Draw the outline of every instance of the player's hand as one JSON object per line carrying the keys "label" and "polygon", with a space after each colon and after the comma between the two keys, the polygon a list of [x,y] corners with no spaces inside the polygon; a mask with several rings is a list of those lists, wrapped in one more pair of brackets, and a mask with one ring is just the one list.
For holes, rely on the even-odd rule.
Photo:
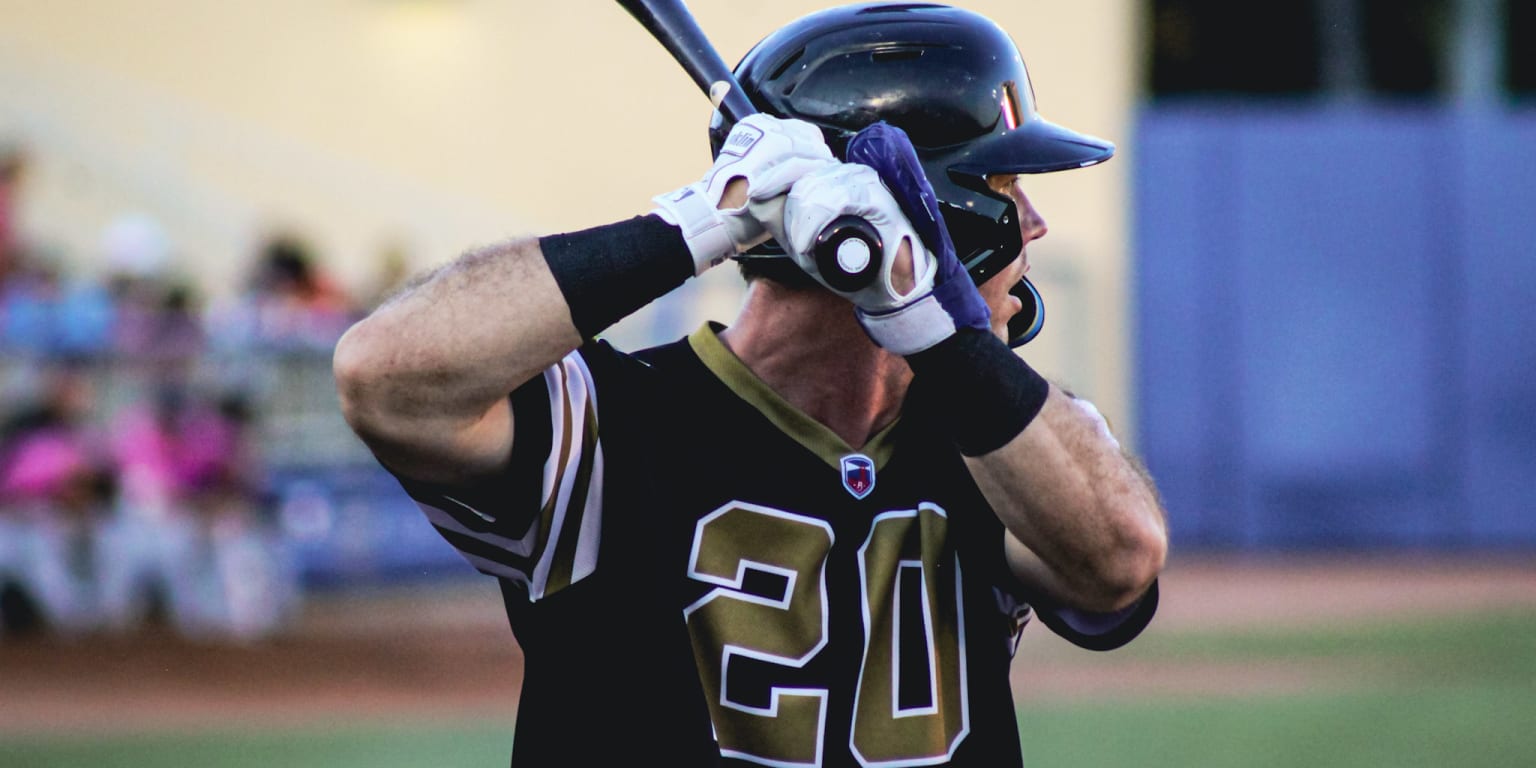
{"label": "player's hand", "polygon": [[[902,307],[931,290],[937,263],[874,168],[855,163],[842,163],[807,174],[791,190],[785,204],[783,240],[787,250],[802,269],[834,292],[848,299],[864,312],[876,314],[887,313]],[[870,258],[880,260],[880,268],[870,284],[852,292],[832,287],[820,272],[813,250],[817,236],[835,220],[848,214],[868,222],[880,236],[882,253],[870,254]]]}
{"label": "player's hand", "polygon": [[[771,233],[782,229],[783,197],[795,182],[810,172],[836,163],[819,129],[809,123],[756,114],[739,121],[727,137],[713,166],[702,180],[654,198],[659,216],[681,229],[692,253],[697,275],[727,258],[763,242]],[[746,184],[745,199],[737,199],[742,181]],[[725,199],[728,187],[733,191],[732,199]]]}
{"label": "player's hand", "polygon": [[[848,144],[849,163],[813,172],[795,184],[786,201],[784,242],[799,266],[825,285],[812,251],[817,236],[836,219],[848,214],[865,219],[880,234],[882,263],[877,277],[869,286],[853,292],[833,291],[855,303],[858,319],[874,341],[884,348],[905,356],[929,348],[966,326],[990,333],[990,311],[957,257],[943,222],[935,196],[905,132],[882,122],[866,127]],[[909,247],[912,258],[908,269],[904,253]]]}

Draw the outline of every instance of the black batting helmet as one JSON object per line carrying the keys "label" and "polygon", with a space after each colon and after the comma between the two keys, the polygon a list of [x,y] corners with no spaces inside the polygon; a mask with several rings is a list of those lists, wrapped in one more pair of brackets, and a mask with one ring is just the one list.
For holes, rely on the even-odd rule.
{"label": "black batting helmet", "polygon": [[[1114,144],[1046,121],[1038,114],[1028,73],[1015,42],[993,22],[973,12],[942,5],[918,3],[862,3],[815,12],[780,28],[753,47],[736,67],[735,76],[756,108],[773,116],[805,120],[820,127],[837,155],[860,128],[881,119],[903,129],[909,135],[938,197],[959,257],[977,284],[1012,261],[1022,246],[1014,202],[988,188],[986,175],[1048,172],[1094,165],[1113,156]],[[711,146],[716,155],[732,124],[717,110],[710,124]]]}

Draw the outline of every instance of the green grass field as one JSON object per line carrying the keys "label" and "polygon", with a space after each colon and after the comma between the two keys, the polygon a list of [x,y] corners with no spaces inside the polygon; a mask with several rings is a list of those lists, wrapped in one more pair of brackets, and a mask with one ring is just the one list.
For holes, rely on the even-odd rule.
{"label": "green grass field", "polygon": [[[1257,768],[1536,766],[1536,615],[1500,615],[1421,623],[1270,633],[1176,634],[1149,636],[1112,658],[1185,663],[1204,660],[1260,664],[1277,660],[1326,663],[1328,668],[1351,670],[1348,685],[1329,685],[1326,692],[1159,699],[1129,697],[1106,703],[1034,704],[1020,710],[1027,762],[1032,768],[1237,766]],[[450,726],[439,724],[185,734],[147,734],[107,737],[6,737],[0,741],[0,767],[52,768],[56,766],[239,768],[261,766],[389,768],[393,766],[489,766],[505,764],[509,748],[508,728],[499,722]]]}
{"label": "green grass field", "polygon": [[1021,712],[1027,760],[1031,766],[1136,766],[1140,767],[1244,766],[1251,768],[1397,767],[1536,766],[1536,616],[1521,615],[1293,632],[1152,636],[1120,652],[1148,659],[1203,660],[1258,664],[1275,660],[1324,662],[1334,669],[1350,670],[1354,685],[1330,686],[1330,692],[1220,698],[1124,701],[1110,704],[1032,707]]}

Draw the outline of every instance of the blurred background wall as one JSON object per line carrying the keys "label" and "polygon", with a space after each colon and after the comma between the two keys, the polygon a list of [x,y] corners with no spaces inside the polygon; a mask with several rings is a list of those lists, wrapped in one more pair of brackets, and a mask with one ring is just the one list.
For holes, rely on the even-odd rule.
{"label": "blurred background wall", "polygon": [[[1145,457],[1167,496],[1176,547],[1218,549],[1529,547],[1536,543],[1536,415],[1530,408],[1536,179],[1532,10],[1518,0],[1332,0],[1234,4],[1213,0],[966,2],[996,20],[1020,42],[1045,116],[1119,143],[1113,163],[1028,180],[1052,233],[1032,248],[1033,276],[1048,300],[1045,333],[1026,350],[1034,365],[1096,402]],[[11,412],[47,386],[46,363],[67,353],[96,387],[89,411],[99,424],[173,386],[251,406],[270,516],[298,577],[315,584],[462,569],[339,421],[327,358],[336,334],[410,273],[444,262],[476,243],[609,221],[647,211],[649,196],[696,178],[707,167],[707,105],[671,59],[613,3],[434,0],[233,1],[0,0],[0,146],[17,170],[8,176],[4,386]],[[718,269],[610,332],[630,346],[677,337],[705,318],[730,319],[740,292],[735,274]],[[696,1],[691,7],[729,61],[768,31],[825,3]],[[121,342],[129,299],[194,317],[199,341],[175,367],[154,362],[155,334]]]}
{"label": "blurred background wall", "polygon": [[1536,5],[1514,0],[1346,0],[1238,5],[1204,0],[1159,0],[1152,4],[1149,65],[1133,142],[1140,150],[1134,171],[1137,391],[1144,450],[1174,512],[1176,540],[1187,546],[1252,549],[1359,548],[1530,548],[1536,541],[1536,412],[1532,410],[1536,333],[1529,309],[1536,298],[1536,56]]}

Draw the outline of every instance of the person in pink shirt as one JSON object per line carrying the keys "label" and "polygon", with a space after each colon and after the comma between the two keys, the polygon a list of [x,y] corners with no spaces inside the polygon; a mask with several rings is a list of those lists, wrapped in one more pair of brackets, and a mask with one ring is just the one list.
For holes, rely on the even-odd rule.
{"label": "person in pink shirt", "polygon": [[254,639],[271,633],[286,614],[283,598],[292,593],[279,559],[277,538],[260,523],[258,511],[259,466],[248,439],[249,415],[233,400],[218,402],[196,395],[182,385],[162,382],[151,401],[121,411],[113,430],[113,449],[121,483],[118,508],[104,540],[103,600],[111,626],[123,631],[143,620],[147,598],[156,588],[163,594],[173,625],[188,636]]}
{"label": "person in pink shirt", "polygon": [[86,419],[92,407],[92,391],[82,369],[68,363],[45,372],[39,390],[40,403],[17,412],[0,431],[0,542],[0,581],[9,576],[34,603],[47,627],[68,634],[79,634],[95,627],[98,617],[92,551],[95,525],[111,494],[111,479],[102,456],[94,449],[98,442]]}

